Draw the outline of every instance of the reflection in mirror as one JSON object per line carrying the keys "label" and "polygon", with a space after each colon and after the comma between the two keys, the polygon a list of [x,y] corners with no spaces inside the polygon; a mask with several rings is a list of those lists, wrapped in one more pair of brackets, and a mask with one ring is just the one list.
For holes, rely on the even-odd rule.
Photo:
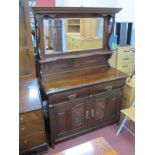
{"label": "reflection in mirror", "polygon": [[97,49],[102,48],[103,36],[103,18],[66,18],[64,19],[60,18],[58,19],[44,19],[44,37],[45,53],[46,55],[51,54],[63,52],[80,51],[91,49]]}

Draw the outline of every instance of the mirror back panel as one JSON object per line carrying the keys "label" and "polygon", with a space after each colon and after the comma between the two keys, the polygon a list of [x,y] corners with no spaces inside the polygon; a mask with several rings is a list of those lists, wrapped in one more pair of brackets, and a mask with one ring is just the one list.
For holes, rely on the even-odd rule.
{"label": "mirror back panel", "polygon": [[103,18],[61,18],[57,19],[45,19],[43,20],[44,32],[44,41],[45,55],[49,55],[52,54],[69,52],[76,51],[83,51],[91,49],[100,49],[102,48],[103,38]]}

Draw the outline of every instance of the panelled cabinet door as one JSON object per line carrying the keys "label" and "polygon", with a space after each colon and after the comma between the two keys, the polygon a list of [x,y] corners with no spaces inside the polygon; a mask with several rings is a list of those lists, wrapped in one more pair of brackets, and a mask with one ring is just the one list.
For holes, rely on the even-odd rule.
{"label": "panelled cabinet door", "polygon": [[54,116],[55,120],[53,120],[54,122],[54,133],[56,137],[54,138],[58,139],[66,135],[66,136],[69,135],[74,134],[86,128],[87,126],[87,120],[89,116],[88,117],[87,108],[87,98],[86,100],[82,99],[80,99],[76,100],[67,102],[61,103],[58,104],[53,107],[54,109]]}
{"label": "panelled cabinet door", "polygon": [[94,96],[95,97],[90,98],[91,106],[90,110],[91,116],[91,126],[98,125],[99,125],[104,122],[106,118],[106,114],[107,100],[106,96],[103,92],[103,94],[99,94]]}
{"label": "panelled cabinet door", "polygon": [[118,118],[120,113],[121,99],[121,91],[118,90],[118,91],[112,93],[108,96],[107,101],[107,118],[110,119],[114,118]]}

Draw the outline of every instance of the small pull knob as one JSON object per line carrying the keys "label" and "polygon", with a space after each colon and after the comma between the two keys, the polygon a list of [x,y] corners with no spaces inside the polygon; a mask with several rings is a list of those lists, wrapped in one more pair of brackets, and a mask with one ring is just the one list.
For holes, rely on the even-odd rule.
{"label": "small pull knob", "polygon": [[23,128],[21,128],[22,131],[26,131],[25,130],[24,126]]}
{"label": "small pull knob", "polygon": [[86,119],[89,119],[89,111],[87,109],[86,114]]}
{"label": "small pull knob", "polygon": [[23,117],[20,117],[20,122],[23,123]]}
{"label": "small pull knob", "polygon": [[92,119],[94,116],[94,109],[91,109]]}
{"label": "small pull knob", "polygon": [[24,140],[24,143],[27,144],[29,142],[26,140]]}

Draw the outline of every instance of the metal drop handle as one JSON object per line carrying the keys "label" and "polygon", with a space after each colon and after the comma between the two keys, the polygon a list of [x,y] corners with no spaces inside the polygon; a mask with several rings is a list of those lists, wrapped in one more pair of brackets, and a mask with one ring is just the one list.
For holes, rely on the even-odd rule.
{"label": "metal drop handle", "polygon": [[107,86],[106,85],[105,90],[108,91],[112,90],[113,87],[111,86]]}
{"label": "metal drop handle", "polygon": [[67,99],[72,100],[76,98],[76,94],[72,94],[67,97],[69,98]]}

